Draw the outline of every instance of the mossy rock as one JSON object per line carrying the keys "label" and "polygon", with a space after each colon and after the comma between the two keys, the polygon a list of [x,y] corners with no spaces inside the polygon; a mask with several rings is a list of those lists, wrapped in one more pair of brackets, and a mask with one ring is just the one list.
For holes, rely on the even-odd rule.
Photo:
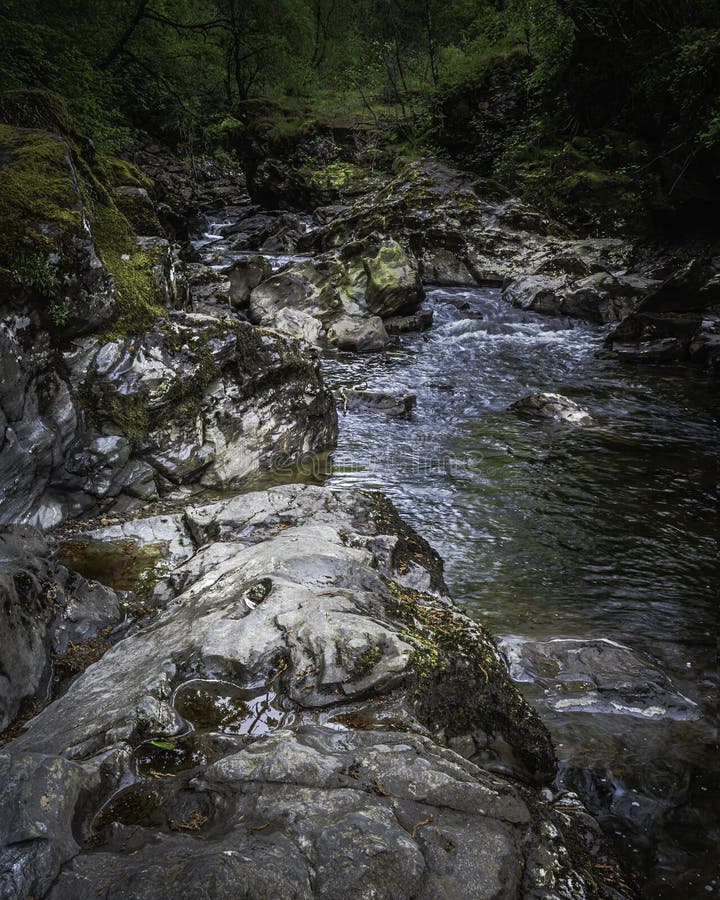
{"label": "mossy rock", "polygon": [[400,636],[415,648],[410,658],[409,699],[419,720],[445,740],[479,731],[490,737],[501,736],[512,748],[518,760],[524,764],[528,773],[542,782],[554,775],[556,760],[550,735],[537,714],[521,696],[511,681],[505,664],[490,633],[446,603],[392,581],[387,581],[392,598],[389,609],[394,618],[406,626]]}
{"label": "mossy rock", "polygon": [[76,140],[83,140],[75,126],[64,100],[59,95],[47,90],[15,90],[0,93],[0,123],[30,129],[36,129],[51,132]]}
{"label": "mossy rock", "polygon": [[498,178],[520,194],[523,198],[558,219],[568,221],[584,232],[594,232],[617,228],[628,232],[641,231],[648,225],[647,198],[654,193],[653,177],[646,165],[646,151],[637,141],[628,143],[622,135],[610,134],[593,140],[583,135],[563,144],[519,144],[511,148],[499,161],[495,171]]}
{"label": "mossy rock", "polygon": [[153,188],[153,184],[150,178],[143,173],[137,166],[127,160],[117,157],[105,155],[100,158],[100,164],[107,182],[114,188],[129,187],[142,188],[150,192]]}
{"label": "mossy rock", "polygon": [[56,253],[60,242],[82,232],[84,205],[83,198],[67,144],[61,136],[42,131],[33,131],[0,124],[0,262],[11,267],[15,255],[30,251]]}

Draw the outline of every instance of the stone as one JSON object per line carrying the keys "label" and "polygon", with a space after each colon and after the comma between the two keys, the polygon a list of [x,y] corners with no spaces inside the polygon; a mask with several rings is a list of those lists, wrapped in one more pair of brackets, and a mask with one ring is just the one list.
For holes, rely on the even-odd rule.
{"label": "stone", "polygon": [[387,346],[390,340],[381,317],[361,318],[352,318],[348,316],[337,320],[327,331],[328,340],[342,350],[362,352],[373,352],[382,350]]}
{"label": "stone", "polygon": [[232,307],[244,309],[248,306],[252,290],[259,286],[262,282],[271,277],[272,269],[267,259],[259,254],[248,258],[238,260],[222,272],[229,281],[230,285],[229,294]]}
{"label": "stone", "polygon": [[7,728],[21,711],[44,696],[50,679],[52,655],[66,652],[69,642],[80,643],[97,635],[100,629],[117,623],[121,616],[118,600],[114,591],[70,573],[56,561],[54,544],[43,537],[39,531],[26,526],[1,526],[0,535],[0,732]]}
{"label": "stone", "polygon": [[371,312],[384,318],[403,313],[410,314],[414,312],[424,296],[416,264],[395,240],[385,240],[376,255],[364,261],[367,274],[367,283],[365,297],[367,305]]}
{"label": "stone", "polygon": [[318,344],[323,329],[322,322],[318,319],[300,310],[289,308],[283,308],[276,315],[274,321],[274,330],[283,335],[296,339],[314,346]]}
{"label": "stone", "polygon": [[[199,480],[206,486],[233,485],[272,466],[278,453],[288,460],[298,459],[305,453],[330,449],[335,441],[336,416],[332,399],[323,387],[317,363],[305,358],[297,345],[239,322],[222,322],[216,318],[177,313],[168,324],[161,324],[138,339],[110,343],[99,349],[85,379],[85,398],[95,425],[107,433],[121,434],[132,443],[134,459],[144,462],[176,485]],[[151,492],[147,470],[135,470],[142,492]],[[127,468],[117,475],[120,482],[128,478]]]}
{"label": "stone", "polygon": [[510,405],[509,409],[515,412],[537,416],[575,426],[587,426],[593,423],[592,418],[586,409],[568,398],[556,393],[534,392]]}
{"label": "stone", "polygon": [[384,320],[385,327],[389,335],[394,335],[424,331],[431,327],[433,320],[433,311],[429,309],[425,310],[421,309],[412,315],[406,316],[394,316]]}
{"label": "stone", "polygon": [[[160,590],[174,598],[146,627],[132,629],[43,710],[0,753],[0,803],[20,812],[0,824],[0,890],[6,895],[90,898],[111,872],[108,896],[187,897],[211,890],[213,897],[237,897],[238,882],[247,896],[337,896],[362,892],[381,898],[539,896],[547,889],[575,897],[588,886],[563,832],[566,820],[531,786],[483,769],[442,745],[471,746],[465,735],[501,733],[510,748],[506,763],[528,780],[551,778],[555,760],[546,730],[513,686],[492,638],[455,608],[443,587],[441,560],[380,495],[293,485],[188,508],[184,516],[119,525],[123,537],[166,538],[168,575]],[[572,821],[587,848],[586,825]],[[177,541],[186,530],[194,547]]]}
{"label": "stone", "polygon": [[305,262],[292,265],[263,282],[250,293],[250,320],[256,324],[272,327],[279,312],[284,309],[289,308],[300,311],[321,321],[326,328],[334,316],[341,310],[341,301],[335,290],[326,281],[322,273],[314,262]]}
{"label": "stone", "polygon": [[531,682],[544,690],[543,704],[558,712],[594,713],[631,716],[648,720],[669,719],[680,721],[700,719],[701,714],[696,703],[678,692],[667,675],[648,657],[617,642],[606,639],[556,639],[541,641],[507,638],[500,645],[508,660],[512,677],[518,682]]}
{"label": "stone", "polygon": [[415,394],[393,394],[380,391],[364,390],[353,388],[340,391],[340,402],[343,409],[347,411],[364,411],[379,412],[389,416],[396,417],[409,415],[416,406],[417,398]]}

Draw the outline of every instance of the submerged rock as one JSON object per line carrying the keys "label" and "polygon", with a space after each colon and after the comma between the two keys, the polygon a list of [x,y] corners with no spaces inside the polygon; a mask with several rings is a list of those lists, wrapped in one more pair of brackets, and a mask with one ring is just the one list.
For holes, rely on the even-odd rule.
{"label": "submerged rock", "polygon": [[[198,549],[183,561],[175,556],[162,591],[172,588],[174,601],[147,626],[128,634],[48,706],[0,754],[2,806],[20,811],[0,826],[0,890],[11,896],[90,897],[109,869],[115,879],[111,894],[162,898],[211,889],[214,897],[236,897],[239,878],[247,896],[338,896],[358,889],[384,897],[579,896],[590,884],[584,873],[585,859],[573,855],[578,827],[589,847],[598,842],[591,823],[566,820],[532,789],[475,765],[442,745],[485,747],[485,764],[540,780],[551,776],[555,760],[546,730],[516,691],[491,637],[454,607],[444,590],[441,561],[380,495],[291,486],[191,509],[169,529],[185,528]],[[193,744],[187,743],[188,721],[199,730]]]}
{"label": "submerged rock", "polygon": [[568,398],[556,393],[534,392],[512,404],[509,409],[516,412],[550,419],[572,425],[583,426],[591,425],[593,421],[588,411],[583,407]]}
{"label": "submerged rock", "polygon": [[380,391],[353,389],[340,391],[340,401],[343,409],[347,411],[364,410],[383,413],[390,416],[406,416],[416,407],[417,397],[413,394],[393,394]]}
{"label": "submerged rock", "polygon": [[543,687],[545,704],[555,711],[626,715],[650,720],[659,719],[691,720],[701,717],[697,705],[677,691],[668,677],[657,664],[643,654],[610,640],[553,639],[548,641],[536,641],[507,638],[500,644],[509,661],[511,675],[516,681],[532,683]]}

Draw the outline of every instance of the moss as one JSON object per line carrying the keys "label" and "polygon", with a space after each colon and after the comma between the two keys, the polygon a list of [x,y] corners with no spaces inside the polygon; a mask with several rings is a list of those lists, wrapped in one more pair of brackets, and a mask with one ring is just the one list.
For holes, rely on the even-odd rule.
{"label": "moss", "polygon": [[411,679],[408,689],[410,700],[420,721],[437,732],[442,731],[446,738],[482,730],[490,734],[498,732],[507,740],[529,771],[545,778],[554,773],[555,759],[549,734],[537,715],[522,698],[513,685],[492,637],[481,627],[452,607],[430,596],[402,586],[390,580],[386,582],[392,598],[388,604],[390,613],[404,626],[402,635],[414,648],[410,657]]}
{"label": "moss", "polygon": [[56,251],[72,235],[81,232],[83,225],[83,202],[67,143],[60,137],[42,132],[20,130],[11,126],[0,125],[0,264],[12,270],[14,262],[24,254],[49,254]]}
{"label": "moss", "polygon": [[364,678],[370,675],[375,667],[383,657],[383,648],[377,644],[366,649],[357,659],[353,667],[352,672],[353,677],[360,679]]}
{"label": "moss", "polygon": [[162,229],[153,206],[146,197],[138,196],[133,192],[121,188],[113,191],[113,200],[118,209],[138,235],[147,236],[158,236],[162,234]]}
{"label": "moss", "polygon": [[104,155],[99,158],[101,167],[108,183],[113,187],[139,187],[150,191],[154,187],[151,179],[142,172],[139,168],[129,161],[114,156]]}
{"label": "moss", "polygon": [[[77,395],[88,414],[89,425],[100,431],[108,423],[117,428],[136,446],[145,442],[154,431],[175,422],[193,421],[202,412],[202,400],[206,387],[220,375],[220,369],[214,359],[209,341],[218,334],[232,330],[241,335],[240,323],[226,322],[210,325],[204,332],[192,331],[196,339],[189,353],[196,368],[191,378],[176,377],[168,382],[161,405],[150,407],[148,393],[120,394],[113,385],[100,379],[83,382]],[[177,353],[185,343],[187,335],[168,329],[163,331],[163,320],[153,322],[156,331],[160,331],[165,349],[170,353]],[[110,336],[108,340],[123,339]]]}
{"label": "moss", "polygon": [[519,143],[509,148],[498,162],[494,173],[511,188],[518,191],[522,197],[558,219],[565,219],[588,231],[620,226],[630,230],[641,228],[647,223],[645,198],[653,192],[652,177],[646,163],[646,150],[636,141],[629,142],[624,134],[608,133],[594,138],[577,137],[563,144]]}
{"label": "moss", "polygon": [[315,187],[324,190],[332,189],[339,190],[348,186],[366,175],[365,170],[355,164],[337,161],[322,167],[315,167],[311,165],[302,166],[297,172]]}
{"label": "moss", "polygon": [[166,252],[164,248],[141,250],[137,245],[134,234],[129,222],[115,206],[108,204],[98,204],[95,210],[93,234],[98,255],[106,268],[113,276],[117,294],[119,311],[111,332],[104,337],[109,340],[143,333],[150,329],[155,321],[164,311],[163,298],[157,284],[156,269]]}
{"label": "moss", "polygon": [[80,137],[62,97],[50,91],[44,90],[16,90],[0,93],[0,123],[31,129],[39,129],[57,133],[76,140]]}
{"label": "moss", "polygon": [[[118,208],[108,190],[108,184],[148,188],[149,182],[132,163],[106,156],[91,165],[78,149],[77,136],[62,102],[42,92],[18,92],[0,97],[0,115],[36,127],[52,128],[61,134],[0,124],[0,267],[10,272],[10,278],[40,296],[56,300],[56,289],[65,274],[72,274],[76,264],[73,238],[87,239],[89,231],[104,267],[114,276],[120,312],[113,333],[124,336],[145,331],[162,311],[162,295],[157,277],[160,250],[141,250],[135,243],[133,226]],[[49,312],[56,325],[71,315],[72,309],[56,305]]]}

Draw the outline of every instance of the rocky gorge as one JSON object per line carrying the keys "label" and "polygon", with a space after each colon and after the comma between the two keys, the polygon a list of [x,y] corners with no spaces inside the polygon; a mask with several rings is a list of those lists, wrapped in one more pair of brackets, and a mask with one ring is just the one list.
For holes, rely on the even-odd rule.
{"label": "rocky gorge", "polygon": [[[559,392],[577,352],[619,365],[676,366],[704,384],[718,372],[720,257],[712,244],[664,252],[620,238],[578,238],[498,187],[432,159],[402,161],[383,174],[337,158],[325,162],[326,181],[277,159],[243,175],[206,162],[199,171],[147,142],[122,159],[99,159],[61,120],[29,120],[26,103],[6,105],[0,135],[0,193],[4,199],[0,399],[2,563],[1,749],[0,895],[10,897],[489,897],[636,897],[634,866],[614,855],[611,832],[631,825],[642,830],[656,897],[667,874],[686,867],[691,886],[711,884],[702,854],[651,836],[682,807],[706,828],[697,786],[655,806],[621,779],[616,792],[602,786],[607,773],[559,749],[589,740],[577,717],[639,721],[638,741],[656,724],[668,745],[679,728],[708,746],[710,674],[694,697],[662,655],[564,625],[548,634],[515,633],[493,612],[493,639],[481,610],[452,601],[439,555],[420,534],[439,542],[453,519],[432,518],[464,474],[417,476],[404,465],[406,444],[437,457],[459,422],[488,422],[493,434],[475,434],[496,481],[482,501],[488,518],[502,478],[498,453],[541,466],[570,441],[589,456],[613,440],[601,400]],[[493,362],[483,383],[463,353],[480,334],[526,341],[520,355]],[[390,443],[399,452],[379,483],[349,470],[355,441]],[[544,369],[512,380],[510,397],[495,385],[505,367],[517,370],[540,336]],[[468,596],[460,570],[474,564],[453,533],[452,592]],[[16,247],[25,231],[43,237],[44,254],[27,259]],[[39,176],[45,205],[19,190]],[[524,447],[517,435],[535,434],[542,450]],[[474,529],[472,501],[461,501],[461,513]],[[472,405],[483,392],[489,397],[489,416]],[[697,780],[705,758],[686,769]],[[471,351],[488,359],[491,342]]]}

